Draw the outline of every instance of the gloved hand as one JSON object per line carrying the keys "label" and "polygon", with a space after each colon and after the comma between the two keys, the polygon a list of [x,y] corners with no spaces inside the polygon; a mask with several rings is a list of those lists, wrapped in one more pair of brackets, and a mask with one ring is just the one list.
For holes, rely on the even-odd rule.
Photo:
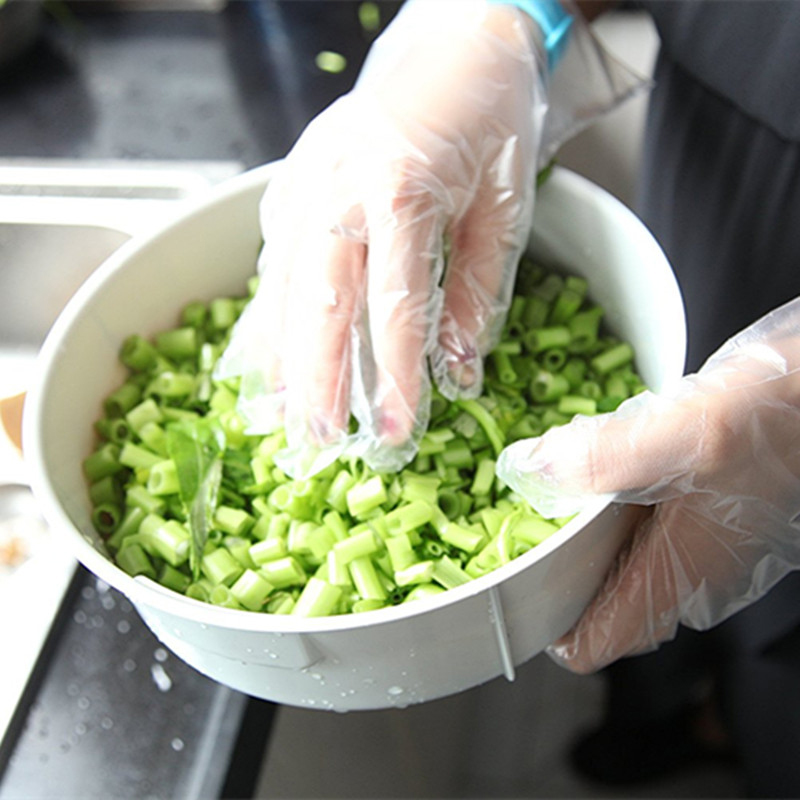
{"label": "gloved hand", "polygon": [[548,649],[552,658],[576,672],[593,671],[625,655],[644,652],[673,637],[679,623],[703,631],[764,595],[782,577],[800,564],[800,298],[771,313],[724,345],[697,373],[683,378],[674,389],[658,396],[646,392],[626,402],[614,414],[580,418],[537,439],[519,441],[502,453],[497,468],[503,479],[546,515],[575,512],[588,495],[608,494],[623,502],[642,504],[642,513],[602,589],[573,629]]}
{"label": "gloved hand", "polygon": [[[244,413],[254,433],[285,425],[288,443],[280,464],[295,477],[311,474],[344,452],[361,455],[375,468],[398,469],[410,460],[427,425],[430,390],[426,358],[440,389],[448,397],[479,394],[482,381],[482,358],[496,342],[512,292],[516,266],[529,234],[539,145],[546,100],[540,73],[546,63],[533,21],[517,9],[480,0],[454,2],[410,2],[375,43],[355,87],[310,124],[271,181],[260,206],[264,245],[259,264],[260,284],[233,337],[218,374],[243,376]],[[347,433],[351,412],[360,424],[357,433]],[[440,287],[447,241],[449,248],[447,273]]]}

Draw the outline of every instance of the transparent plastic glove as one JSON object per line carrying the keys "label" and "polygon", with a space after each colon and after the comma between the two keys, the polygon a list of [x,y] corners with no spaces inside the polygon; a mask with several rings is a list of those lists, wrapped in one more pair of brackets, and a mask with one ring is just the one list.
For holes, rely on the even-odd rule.
{"label": "transparent plastic glove", "polygon": [[704,631],[765,594],[784,575],[800,565],[800,299],[771,313],[726,344],[695,374],[683,378],[674,389],[657,396],[646,392],[625,403],[613,414],[580,418],[539,438],[512,444],[499,458],[498,471],[504,480],[545,513],[576,511],[589,495],[610,494],[618,501],[643,505],[642,513],[605,584],[573,630],[548,649],[552,658],[578,673],[595,670],[625,655],[649,651],[675,635],[679,623]]}
{"label": "transparent plastic glove", "polygon": [[311,122],[271,180],[260,207],[264,246],[259,261],[260,287],[237,328],[216,373],[221,377],[242,376],[240,411],[254,434],[285,427],[288,445],[277,461],[294,478],[312,475],[342,454],[362,456],[373,469],[398,470],[412,459],[428,423],[432,376],[445,397],[477,396],[482,385],[482,358],[497,341],[512,292],[516,268],[531,226],[536,170],[566,136],[625,98],[641,81],[606,57],[585,26],[576,25],[559,71],[565,97],[551,132],[547,125],[547,60],[536,24],[518,8],[478,0],[411,0],[374,44],[354,89]]}

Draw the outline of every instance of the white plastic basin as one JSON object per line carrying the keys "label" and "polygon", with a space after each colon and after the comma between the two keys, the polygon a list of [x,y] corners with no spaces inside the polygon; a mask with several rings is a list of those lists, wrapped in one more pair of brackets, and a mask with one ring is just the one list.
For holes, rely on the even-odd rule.
{"label": "white plastic basin", "polygon": [[[599,586],[624,536],[624,507],[599,501],[538,547],[492,574],[429,600],[356,615],[308,619],[266,615],[211,606],[168,591],[145,578],[131,578],[110,561],[90,521],[91,509],[80,465],[93,446],[93,426],[103,399],[124,377],[116,359],[122,340],[132,332],[150,334],[173,325],[185,302],[242,291],[253,271],[260,242],[257,206],[273,166],[267,165],[223,184],[208,200],[152,236],[126,243],[83,285],[56,322],[41,352],[37,382],[30,390],[24,421],[24,442],[35,492],[47,521],[88,569],[126,595],[165,646],[206,675],[250,695],[292,705],[341,710],[406,706],[458,692],[503,675],[513,680],[515,668],[539,652],[571,626]],[[680,294],[664,253],[638,219],[610,195],[574,173],[558,168],[538,196],[531,250],[546,261],[587,276],[594,299],[605,307],[611,328],[637,348],[637,366],[647,383],[656,390],[683,373],[686,328]]]}

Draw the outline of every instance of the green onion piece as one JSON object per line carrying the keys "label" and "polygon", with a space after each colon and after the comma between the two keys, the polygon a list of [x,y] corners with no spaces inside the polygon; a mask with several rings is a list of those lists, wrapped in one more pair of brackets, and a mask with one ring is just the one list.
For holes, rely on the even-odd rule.
{"label": "green onion piece", "polygon": [[239,562],[233,557],[229,551],[223,548],[218,548],[203,556],[201,560],[201,569],[204,575],[215,585],[223,584],[229,586],[238,579],[244,570]]}
{"label": "green onion piece", "polygon": [[212,588],[209,594],[209,602],[215,605],[238,610],[242,608],[231,592],[230,588],[224,585],[217,585]]}
{"label": "green onion piece", "polygon": [[376,475],[363,483],[357,484],[347,491],[346,497],[347,507],[352,516],[359,518],[381,505],[387,499],[385,486],[381,477]]}
{"label": "green onion piece", "polygon": [[381,15],[379,5],[374,2],[361,2],[358,8],[358,18],[361,26],[367,33],[374,33],[380,28],[381,20]]}
{"label": "green onion piece", "polygon": [[295,599],[290,593],[282,592],[277,592],[268,600],[265,611],[271,614],[279,614],[286,615],[291,614],[295,604]]}
{"label": "green onion piece", "polygon": [[386,541],[386,548],[389,556],[392,573],[402,570],[419,560],[415,552],[409,536],[401,533],[391,538]]}
{"label": "green onion piece", "polygon": [[108,536],[112,534],[120,523],[122,516],[122,512],[119,506],[110,502],[104,502],[93,508],[91,517],[92,523],[99,533],[104,536]]}
{"label": "green onion piece", "polygon": [[280,538],[267,538],[251,545],[249,549],[249,554],[254,563],[260,566],[270,561],[274,561],[287,555],[288,551],[284,539]]}
{"label": "green onion piece", "polygon": [[597,381],[591,380],[587,380],[582,382],[578,390],[578,395],[595,400],[600,400],[603,396],[603,390],[601,386]]}
{"label": "green onion piece", "polygon": [[342,564],[348,564],[354,560],[365,556],[369,556],[377,552],[383,546],[380,539],[372,530],[366,530],[361,533],[353,535],[344,540],[334,543],[333,548]]}
{"label": "green onion piece", "polygon": [[164,371],[155,377],[148,385],[146,391],[151,394],[155,394],[164,398],[181,398],[190,395],[194,392],[196,385],[196,377],[189,373],[185,373],[170,371]]}
{"label": "green onion piece", "polygon": [[150,468],[147,484],[147,491],[152,495],[157,496],[173,494],[177,494],[180,488],[176,463],[170,459],[166,459],[158,462]]}
{"label": "green onion piece", "polygon": [[124,417],[126,413],[140,401],[142,394],[140,386],[132,382],[127,382],[120,387],[106,398],[104,405],[105,412],[108,417]]}
{"label": "green onion piece", "polygon": [[210,302],[208,307],[209,317],[209,324],[212,329],[219,330],[225,330],[231,328],[238,316],[237,303],[231,298],[224,297],[215,299]]}
{"label": "green onion piece", "polygon": [[524,335],[524,343],[527,349],[533,353],[539,353],[552,348],[563,348],[568,346],[571,339],[570,329],[565,326],[554,326],[531,329]]}
{"label": "green onion piece", "polygon": [[197,330],[193,327],[184,327],[160,332],[155,339],[155,346],[159,353],[168,358],[178,361],[192,358],[198,353],[199,345]]}
{"label": "green onion piece", "polygon": [[342,597],[342,589],[316,577],[311,577],[298,598],[291,612],[294,615],[308,617],[325,616],[334,612]]}
{"label": "green onion piece", "polygon": [[307,577],[304,569],[293,556],[288,556],[269,561],[260,566],[258,571],[274,586],[279,589],[284,588],[303,585],[306,581]]}
{"label": "green onion piece", "polygon": [[326,50],[318,52],[315,58],[315,65],[322,71],[334,74],[342,73],[347,68],[347,59],[341,54],[337,52]]}
{"label": "green onion piece", "polygon": [[471,554],[481,546],[485,540],[482,534],[451,522],[444,527],[440,534],[442,540],[467,553]]}
{"label": "green onion piece", "polygon": [[380,579],[373,563],[369,556],[364,556],[350,561],[348,566],[353,583],[359,595],[364,599],[382,600],[386,599],[387,593]]}
{"label": "green onion piece", "polygon": [[470,581],[470,576],[462,570],[454,560],[445,555],[436,561],[433,568],[432,579],[446,589],[451,589],[464,584]]}
{"label": "green onion piece", "polygon": [[511,528],[511,535],[513,539],[521,541],[531,546],[539,544],[558,530],[559,526],[550,521],[541,518],[529,516],[518,520]]}
{"label": "green onion piece", "polygon": [[462,410],[474,417],[486,434],[495,452],[495,455],[499,455],[505,445],[505,437],[498,424],[486,407],[481,404],[478,400],[468,399],[455,400],[455,405]]}
{"label": "green onion piece", "polygon": [[356,478],[349,472],[343,469],[336,474],[328,490],[326,497],[326,501],[332,508],[340,513],[344,513],[348,510],[347,499],[347,495],[351,488],[355,486],[356,482]]}
{"label": "green onion piece", "polygon": [[168,563],[174,567],[179,566],[188,560],[191,540],[189,531],[178,520],[167,520],[153,527],[146,537],[151,550]]}
{"label": "green onion piece", "polygon": [[207,315],[207,310],[205,304],[198,301],[194,301],[185,305],[181,312],[181,321],[183,325],[198,328],[202,328],[206,321]]}
{"label": "green onion piece", "polygon": [[345,587],[349,589],[353,587],[347,563],[343,562],[339,555],[335,549],[330,549],[327,554],[326,561],[329,582],[335,585]]}
{"label": "green onion piece", "polygon": [[632,347],[627,343],[622,342],[616,345],[603,352],[591,359],[591,367],[598,373],[602,375],[606,374],[620,367],[631,363],[634,355]]}
{"label": "green onion piece", "polygon": [[142,547],[137,544],[133,543],[120,549],[116,557],[116,564],[131,576],[143,575],[156,581],[156,572],[149,558]]}
{"label": "green onion piece", "polygon": [[425,583],[429,583],[433,579],[434,573],[434,561],[427,560],[413,564],[405,568],[394,571],[394,578],[397,585],[402,587]]}
{"label": "green onion piece", "polygon": [[250,569],[246,569],[230,588],[231,593],[238,603],[249,610],[256,611],[262,608],[274,587],[259,573]]}
{"label": "green onion piece", "polygon": [[119,418],[105,418],[98,420],[95,424],[95,429],[102,438],[119,445],[123,444],[132,437],[132,432],[126,420]]}
{"label": "green onion piece", "polygon": [[565,285],[554,301],[548,321],[550,325],[561,325],[566,323],[573,318],[580,308],[583,303],[585,296],[585,290],[581,291],[571,285]]}
{"label": "green onion piece", "polygon": [[489,494],[494,483],[495,475],[495,460],[486,458],[479,461],[477,466],[471,487],[471,493],[476,496],[484,496]]}
{"label": "green onion piece", "polygon": [[572,337],[567,348],[574,353],[585,353],[589,351],[597,344],[599,328],[603,315],[603,309],[597,306],[577,314],[569,320],[568,325]]}
{"label": "green onion piece", "polygon": [[191,578],[185,573],[173,567],[166,562],[162,567],[157,581],[163,586],[179,593],[185,593],[191,583]]}
{"label": "green onion piece", "polygon": [[139,335],[134,334],[126,338],[123,343],[120,353],[120,359],[123,364],[133,370],[139,372],[145,371],[149,369],[156,363],[158,356],[156,349],[152,344]]}
{"label": "green onion piece", "polygon": [[557,409],[559,413],[567,415],[574,415],[579,414],[589,416],[597,414],[597,404],[595,400],[586,397],[574,395],[563,395],[558,400]]}
{"label": "green onion piece", "polygon": [[92,483],[110,475],[114,475],[124,469],[124,465],[119,461],[120,451],[120,447],[112,443],[107,443],[102,445],[86,458],[83,462],[83,468],[86,478]]}
{"label": "green onion piece", "polygon": [[434,504],[421,500],[416,500],[398,507],[389,513],[383,518],[387,531],[392,536],[405,533],[419,528],[431,521],[435,512]]}
{"label": "green onion piece", "polygon": [[628,383],[622,375],[613,372],[606,380],[604,388],[606,396],[622,399],[627,399],[630,395],[630,389]]}
{"label": "green onion piece", "polygon": [[415,585],[405,598],[403,602],[414,602],[427,599],[438,596],[445,591],[444,587],[431,583]]}
{"label": "green onion piece", "polygon": [[402,478],[402,483],[401,498],[410,504],[417,502],[423,503],[429,506],[435,505],[440,481],[438,477],[430,475],[421,475],[411,472],[407,472]]}
{"label": "green onion piece", "polygon": [[530,385],[529,390],[531,396],[534,402],[543,403],[554,402],[569,391],[569,382],[563,375],[554,373],[544,370],[540,370]]}
{"label": "green onion piece", "polygon": [[150,396],[128,411],[126,415],[126,420],[134,432],[139,433],[148,423],[161,423],[165,417],[157,402]]}
{"label": "green onion piece", "polygon": [[242,536],[248,532],[252,527],[255,521],[253,517],[245,511],[241,509],[223,505],[218,505],[213,514],[213,525],[225,533],[235,536]]}

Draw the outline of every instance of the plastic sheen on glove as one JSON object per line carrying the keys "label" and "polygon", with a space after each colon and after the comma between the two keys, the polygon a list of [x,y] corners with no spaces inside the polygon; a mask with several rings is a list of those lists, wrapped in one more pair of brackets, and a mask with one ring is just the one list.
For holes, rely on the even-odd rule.
{"label": "plastic sheen on glove", "polygon": [[[237,325],[215,373],[220,378],[241,377],[240,410],[250,433],[262,434],[284,426],[288,444],[276,461],[294,478],[311,476],[342,455],[362,457],[374,470],[397,470],[412,460],[428,423],[432,378],[446,398],[478,396],[482,385],[482,359],[498,340],[513,289],[517,265],[529,237],[537,169],[565,137],[642,86],[642,80],[608,58],[584,26],[574,25],[566,52],[551,78],[535,23],[519,9],[482,0],[410,0],[373,45],[354,88],[314,119],[276,170],[261,202],[260,215],[264,244],[259,260],[260,287]],[[571,76],[574,87],[554,115],[547,88]]]}
{"label": "plastic sheen on glove", "polygon": [[611,414],[580,418],[537,439],[524,440],[507,447],[498,460],[497,475],[542,513],[576,511],[591,497],[611,495],[616,501],[642,505],[642,514],[600,592],[574,628],[548,650],[553,659],[576,672],[594,671],[625,655],[646,652],[674,636],[680,623],[698,630],[708,629],[761,597],[787,573],[800,567],[800,299],[781,307],[730,340],[693,375],[685,376],[672,390],[656,395],[646,392],[626,402]]}

